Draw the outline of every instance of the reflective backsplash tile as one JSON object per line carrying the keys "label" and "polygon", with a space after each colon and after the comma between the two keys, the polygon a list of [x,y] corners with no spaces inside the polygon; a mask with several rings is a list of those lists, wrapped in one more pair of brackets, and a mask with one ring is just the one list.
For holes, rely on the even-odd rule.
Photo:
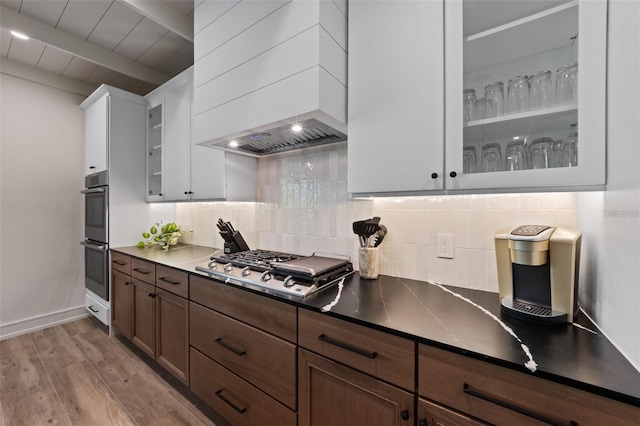
{"label": "reflective backsplash tile", "polygon": [[[207,246],[222,247],[223,243],[215,224],[218,218],[230,221],[241,232],[250,247],[310,255],[314,252],[349,255],[358,268],[358,240],[352,231],[352,222],[380,215],[389,232],[381,247],[381,273],[401,277],[497,292],[493,235],[497,229],[525,224],[546,224],[577,228],[577,197],[576,193],[504,194],[352,199],[347,192],[347,143],[331,145],[266,157],[259,160],[257,197],[260,202],[250,203],[213,202],[207,203],[177,203],[176,221],[187,230],[183,238],[185,242]],[[436,258],[436,233],[450,233],[454,235],[454,259]]]}

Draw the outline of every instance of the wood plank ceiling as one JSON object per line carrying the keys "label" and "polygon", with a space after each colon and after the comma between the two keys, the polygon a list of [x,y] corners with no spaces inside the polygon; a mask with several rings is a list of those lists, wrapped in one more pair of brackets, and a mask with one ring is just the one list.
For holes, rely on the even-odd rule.
{"label": "wood plank ceiling", "polygon": [[[193,64],[193,0],[0,0],[0,61],[5,59],[97,87],[103,83],[135,93],[145,95],[163,82],[176,75]],[[11,30],[20,30],[30,36],[30,40],[23,40],[11,34]]]}

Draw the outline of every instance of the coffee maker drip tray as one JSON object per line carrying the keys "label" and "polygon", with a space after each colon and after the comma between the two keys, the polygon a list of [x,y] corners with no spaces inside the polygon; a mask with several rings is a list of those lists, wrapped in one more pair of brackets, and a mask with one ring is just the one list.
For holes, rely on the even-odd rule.
{"label": "coffee maker drip tray", "polygon": [[501,309],[502,313],[525,321],[548,325],[557,324],[563,324],[567,323],[567,314],[563,312],[554,311],[550,308],[517,300],[513,300],[508,298],[501,298]]}

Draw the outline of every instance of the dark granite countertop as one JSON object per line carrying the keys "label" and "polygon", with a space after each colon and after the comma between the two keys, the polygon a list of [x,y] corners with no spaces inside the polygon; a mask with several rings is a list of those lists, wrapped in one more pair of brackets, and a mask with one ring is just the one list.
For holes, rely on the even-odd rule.
{"label": "dark granite countertop", "polygon": [[[344,286],[333,286],[302,300],[292,300],[265,293],[256,288],[240,288],[304,308],[324,312],[330,315],[462,354],[605,396],[640,407],[640,373],[597,328],[581,310],[574,325],[546,326],[538,325],[501,315],[498,294],[381,275],[377,280],[362,280],[357,273],[345,281]],[[112,250],[207,277],[208,275],[195,270],[195,266],[206,263],[212,253],[219,249],[207,247],[180,244],[167,251],[155,247],[142,249],[135,247],[116,248]]]}

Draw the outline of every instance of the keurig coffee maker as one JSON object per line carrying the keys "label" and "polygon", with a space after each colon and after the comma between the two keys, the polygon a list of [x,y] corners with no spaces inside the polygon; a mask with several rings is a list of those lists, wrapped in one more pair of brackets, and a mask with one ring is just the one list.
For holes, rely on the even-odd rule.
{"label": "keurig coffee maker", "polygon": [[581,233],[572,229],[539,225],[524,225],[519,227],[500,230],[495,233],[495,245],[501,313],[527,321],[544,324],[560,324],[574,321],[578,307],[578,286]]}

